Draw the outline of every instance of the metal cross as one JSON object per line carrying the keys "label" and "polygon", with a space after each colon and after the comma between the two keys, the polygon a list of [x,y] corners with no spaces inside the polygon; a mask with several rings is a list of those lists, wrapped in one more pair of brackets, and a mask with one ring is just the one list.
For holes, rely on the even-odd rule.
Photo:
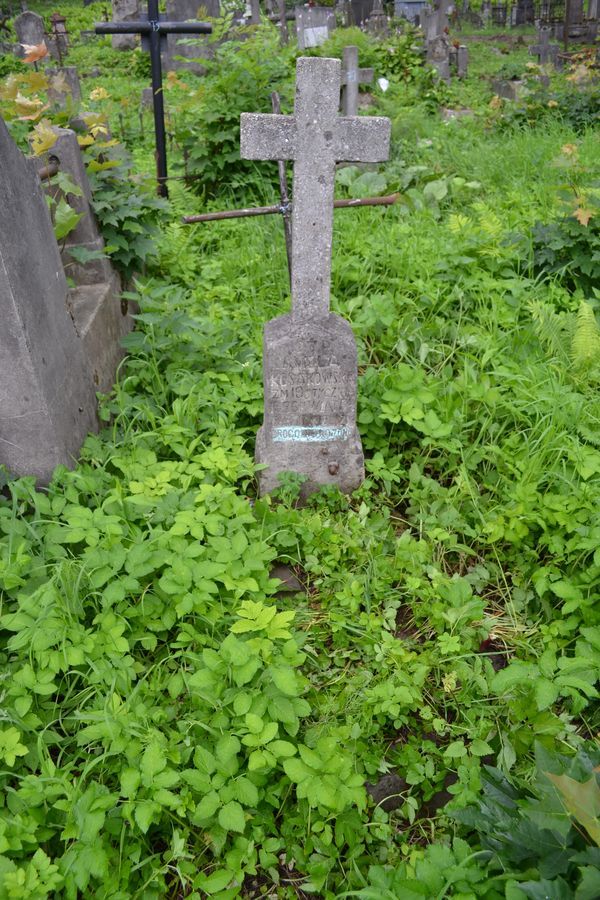
{"label": "metal cross", "polygon": [[167,180],[167,157],[165,131],[161,54],[161,43],[169,33],[193,34],[208,34],[212,32],[212,24],[197,22],[174,22],[161,20],[158,8],[158,0],[148,0],[148,14],[146,19],[123,22],[96,23],[95,28],[96,34],[134,34],[139,33],[142,37],[143,44],[147,41],[149,48],[151,63],[155,140],[156,147],[157,189],[158,195],[168,197]]}
{"label": "metal cross", "polygon": [[295,107],[293,116],[246,113],[241,116],[241,156],[245,159],[294,160],[292,228],[292,314],[301,317],[317,318],[328,314],[329,306],[334,186],[336,161],[379,162],[387,159],[391,126],[389,119],[381,117],[339,117],[338,112],[341,71],[340,59],[301,58],[297,60]]}

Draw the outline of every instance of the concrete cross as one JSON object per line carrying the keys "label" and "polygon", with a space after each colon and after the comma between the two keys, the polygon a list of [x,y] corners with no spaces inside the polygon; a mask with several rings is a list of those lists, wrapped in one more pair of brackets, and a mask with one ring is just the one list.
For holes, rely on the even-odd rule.
{"label": "concrete cross", "polygon": [[341,60],[322,58],[300,58],[297,62],[294,116],[244,113],[241,118],[241,156],[251,160],[294,160],[292,231],[292,316],[302,318],[317,318],[327,316],[329,308],[334,188],[336,162],[378,162],[387,159],[391,126],[389,119],[381,117],[339,117],[338,112],[341,72]]}
{"label": "concrete cross", "polygon": [[358,112],[358,105],[359,85],[373,82],[374,73],[372,68],[358,68],[358,48],[354,46],[345,46],[343,53],[342,76],[341,82],[342,86],[342,111],[344,116],[356,116]]}
{"label": "concrete cross", "polygon": [[538,32],[538,44],[530,46],[530,53],[538,56],[540,64],[545,64],[548,60],[549,56],[550,40],[550,29],[542,27]]}
{"label": "concrete cross", "polygon": [[559,47],[557,44],[550,44],[550,28],[542,26],[538,30],[538,44],[530,46],[529,51],[531,55],[537,55],[540,64],[544,65],[550,62],[556,67]]}

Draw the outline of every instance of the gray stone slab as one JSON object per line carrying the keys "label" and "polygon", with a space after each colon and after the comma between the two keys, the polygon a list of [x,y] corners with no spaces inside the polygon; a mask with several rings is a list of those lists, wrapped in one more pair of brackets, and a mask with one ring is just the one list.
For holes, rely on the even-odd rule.
{"label": "gray stone slab", "polygon": [[356,424],[356,389],[357,367],[355,342],[349,323],[329,312],[334,180],[337,161],[372,162],[386,160],[389,150],[390,120],[379,117],[338,117],[341,64],[338,59],[300,58],[297,62],[296,89],[294,116],[243,114],[241,125],[241,156],[247,159],[294,159],[292,230],[292,313],[268,322],[264,331],[264,358],[265,420],[257,439],[256,460],[267,467],[260,475],[261,493],[275,489],[280,472],[292,471],[306,476],[303,497],[325,484],[336,484],[344,491],[353,491],[364,478],[363,456]]}
{"label": "gray stone slab", "polygon": [[[27,10],[16,17],[13,24],[17,37],[18,43],[15,48],[16,55],[20,58],[25,57],[25,52],[21,44],[37,45],[44,41],[48,47],[49,43],[45,31],[45,26],[43,18],[34,12]],[[43,58],[40,62],[45,65]]]}
{"label": "gray stone slab", "polygon": [[335,13],[331,7],[295,7],[295,20],[298,45],[301,50],[321,45],[327,40],[336,26]]}
{"label": "gray stone slab", "polygon": [[[75,282],[76,287],[70,293],[69,302],[77,332],[84,343],[85,353],[96,387],[104,392],[108,391],[113,383],[117,367],[124,354],[120,339],[133,328],[133,321],[129,315],[123,314],[120,301],[121,285],[119,275],[113,268],[109,258],[104,255],[104,242],[93,211],[91,190],[82,154],[74,130],[54,127],[57,139],[47,156],[57,161],[60,168],[82,191],[82,196],[68,194],[64,197],[71,207],[83,217],[61,244],[63,265],[67,276]],[[96,258],[81,263],[72,253],[81,249],[97,254]],[[57,198],[62,195],[54,185],[48,191]],[[40,162],[48,161],[42,156]]]}
{"label": "gray stone slab", "polygon": [[[112,21],[117,22],[121,22],[134,21],[140,19],[140,0],[112,0]],[[137,34],[114,34],[111,37],[112,48],[120,50],[127,50],[134,49],[140,40]]]}
{"label": "gray stone slab", "polygon": [[33,475],[41,484],[48,483],[57,464],[72,465],[87,433],[97,428],[95,391],[83,350],[67,308],[67,286],[45,199],[34,164],[22,155],[10,137],[4,122],[0,119],[0,312],[2,324],[0,331],[0,461],[15,475]]}
{"label": "gray stone slab", "polygon": [[[204,74],[206,70],[202,64],[190,61],[199,58],[212,58],[214,51],[207,36],[197,35],[187,35],[167,34],[166,39],[166,50],[164,54],[164,66],[166,70],[185,70],[194,72],[198,74]],[[220,14],[220,0],[167,0],[166,11],[166,19],[170,21],[203,21],[207,18],[218,18]],[[191,45],[181,43],[182,40],[192,39],[200,41]]]}
{"label": "gray stone slab", "polygon": [[70,66],[46,71],[49,81],[49,85],[47,91],[48,100],[55,107],[62,109],[74,110],[79,104],[81,100],[81,88],[78,73],[76,67]]}

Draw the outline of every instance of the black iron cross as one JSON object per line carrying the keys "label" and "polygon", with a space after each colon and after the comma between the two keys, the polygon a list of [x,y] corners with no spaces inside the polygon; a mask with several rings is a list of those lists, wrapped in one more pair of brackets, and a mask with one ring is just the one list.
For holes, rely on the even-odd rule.
{"label": "black iron cross", "polygon": [[124,22],[96,23],[95,28],[96,34],[134,34],[139,33],[142,37],[142,42],[149,47],[151,65],[154,119],[156,150],[157,188],[158,194],[167,198],[167,159],[165,134],[161,55],[161,43],[169,33],[192,34],[208,34],[212,32],[212,24],[197,22],[171,22],[161,20],[158,8],[158,0],[148,0],[148,14],[146,19]]}

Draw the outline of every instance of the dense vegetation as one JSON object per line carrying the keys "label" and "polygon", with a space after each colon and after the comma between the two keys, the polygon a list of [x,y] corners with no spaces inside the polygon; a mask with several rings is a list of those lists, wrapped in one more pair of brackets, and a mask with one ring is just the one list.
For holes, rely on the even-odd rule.
{"label": "dense vegetation", "polygon": [[[403,898],[597,898],[600,894],[600,808],[598,730],[600,535],[600,362],[597,95],[584,62],[540,91],[525,48],[513,50],[509,61],[531,83],[528,98],[513,106],[494,97],[487,78],[507,63],[491,41],[471,42],[471,71],[465,82],[440,87],[422,64],[415,34],[378,44],[362,34],[337,32],[323,55],[359,42],[362,64],[376,65],[391,87],[374,90],[375,110],[393,118],[393,157],[377,171],[340,170],[340,197],[400,191],[395,207],[336,212],[332,292],[334,309],[351,321],[359,349],[359,420],[368,478],[352,498],[326,490],[298,509],[298,478],[286,477],[278,498],[257,498],[252,449],[262,416],[261,325],[289,307],[282,228],[274,219],[183,226],[181,214],[275,198],[274,165],[240,162],[236,153],[238,113],[269,108],[269,91],[277,86],[289,111],[296,50],[279,51],[276,33],[267,25],[218,50],[204,80],[182,73],[166,78],[172,174],[170,206],[162,210],[131,172],[152,173],[152,135],[148,113],[139,116],[136,91],[148,83],[145,57],[76,40],[98,11],[62,3],[74,41],[69,60],[85,78],[89,161],[97,207],[115,261],[125,274],[141,271],[125,295],[140,307],[117,386],[102,402],[103,432],[88,439],[74,471],[59,470],[47,492],[36,491],[31,479],[4,480],[0,506],[0,656],[3,675],[0,734],[0,898],[322,897]],[[0,109],[21,144],[33,130],[44,153],[43,80],[4,56]],[[439,106],[469,106],[474,114],[444,122]],[[108,113],[115,142],[107,141],[100,122]],[[270,576],[286,565],[289,585]]]}

